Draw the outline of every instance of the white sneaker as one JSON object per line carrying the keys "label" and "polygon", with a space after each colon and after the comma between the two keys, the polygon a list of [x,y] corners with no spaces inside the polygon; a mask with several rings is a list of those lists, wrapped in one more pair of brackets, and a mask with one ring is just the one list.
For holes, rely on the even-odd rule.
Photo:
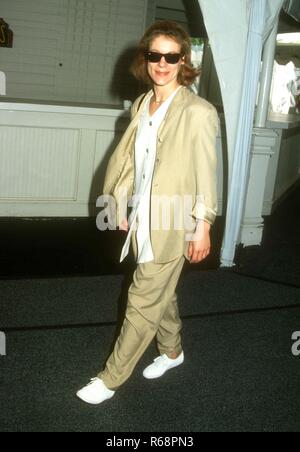
{"label": "white sneaker", "polygon": [[154,360],[154,363],[149,366],[144,370],[143,375],[146,379],[153,379],[158,378],[164,375],[167,371],[180,365],[183,364],[184,360],[184,352],[182,352],[179,356],[179,357],[175,359],[171,359],[165,354],[159,357]]}
{"label": "white sneaker", "polygon": [[114,396],[115,392],[108,389],[102,380],[98,378],[93,378],[89,384],[77,392],[77,396],[83,401],[90,404],[96,405],[100,404],[106,400],[110,399]]}

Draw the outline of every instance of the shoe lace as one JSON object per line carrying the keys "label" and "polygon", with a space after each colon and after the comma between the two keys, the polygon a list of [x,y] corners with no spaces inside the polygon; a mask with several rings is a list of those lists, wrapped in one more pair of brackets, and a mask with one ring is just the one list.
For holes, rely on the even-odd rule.
{"label": "shoe lace", "polygon": [[91,379],[89,384],[88,385],[88,386],[91,385],[99,379],[96,377]]}

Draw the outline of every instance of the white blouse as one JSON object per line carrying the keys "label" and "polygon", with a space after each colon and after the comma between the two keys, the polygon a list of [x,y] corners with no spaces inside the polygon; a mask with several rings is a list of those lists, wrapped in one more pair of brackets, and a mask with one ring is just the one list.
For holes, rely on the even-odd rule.
{"label": "white blouse", "polygon": [[130,222],[130,228],[125,245],[122,251],[121,261],[127,256],[133,231],[136,229],[137,233],[137,242],[138,254],[137,263],[143,263],[152,262],[154,258],[151,241],[150,231],[151,227],[150,210],[151,190],[157,150],[157,137],[158,131],[176,94],[181,87],[179,87],[159,108],[151,117],[150,114],[150,97],[147,101],[142,112],[137,132],[135,147],[135,196],[134,213]]}

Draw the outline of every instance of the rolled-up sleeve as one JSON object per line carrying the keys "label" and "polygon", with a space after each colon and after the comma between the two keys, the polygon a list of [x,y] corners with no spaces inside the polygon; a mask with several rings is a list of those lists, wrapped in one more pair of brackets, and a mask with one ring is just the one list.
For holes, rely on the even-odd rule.
{"label": "rolled-up sleeve", "polygon": [[193,155],[194,175],[196,182],[196,200],[192,214],[196,221],[203,220],[213,225],[216,218],[218,209],[217,188],[217,161],[216,142],[219,129],[219,120],[217,112],[212,106],[206,115],[193,124]]}

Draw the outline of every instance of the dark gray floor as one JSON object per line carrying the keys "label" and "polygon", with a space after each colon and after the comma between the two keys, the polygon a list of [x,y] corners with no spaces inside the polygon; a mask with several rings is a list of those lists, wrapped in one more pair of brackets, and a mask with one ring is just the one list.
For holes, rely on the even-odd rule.
{"label": "dark gray floor", "polygon": [[238,264],[236,271],[242,274],[250,275],[254,277],[292,285],[300,287],[300,208],[300,187],[298,187],[277,209],[271,216],[265,218],[265,228],[262,247],[250,247],[240,250],[237,260]]}
{"label": "dark gray floor", "polygon": [[55,431],[164,432],[237,431],[299,431],[300,390],[299,385],[300,358],[293,357],[291,353],[291,332],[299,328],[300,308],[276,311],[230,314],[184,320],[183,342],[186,354],[186,365],[174,370],[158,381],[145,381],[141,375],[143,367],[149,363],[155,355],[154,346],[148,350],[128,383],[120,389],[112,400],[98,407],[86,406],[74,397],[75,391],[100,369],[107,355],[114,332],[112,326],[71,328],[12,332],[8,334],[8,356],[1,359],[0,431]]}
{"label": "dark gray floor", "polygon": [[[1,305],[1,320],[0,327],[6,329],[35,328],[98,325],[104,323],[114,323],[125,304],[127,291],[124,291],[124,299],[120,297],[122,290],[124,279],[123,275],[104,275],[96,277],[79,277],[51,279],[18,280],[0,281]],[[206,316],[214,314],[229,314],[237,312],[264,310],[300,306],[299,288],[295,287],[277,284],[239,275],[227,270],[190,272],[184,274],[179,284],[178,291],[182,316]]]}
{"label": "dark gray floor", "polygon": [[[206,265],[193,268],[186,267],[178,289],[183,325],[183,342],[186,355],[186,363],[157,381],[145,381],[141,371],[157,354],[153,343],[129,380],[112,400],[98,407],[88,407],[75,398],[75,392],[100,370],[110,351],[116,331],[116,321],[122,319],[126,298],[126,288],[130,280],[131,265],[119,266],[107,257],[111,242],[99,241],[91,223],[75,221],[73,234],[69,233],[68,222],[26,224],[10,220],[0,223],[2,234],[1,263],[7,266],[1,269],[0,292],[0,329],[6,333],[7,356],[0,356],[0,431],[77,431],[122,432],[283,431],[300,431],[300,357],[292,354],[292,333],[300,330],[299,268],[297,260],[299,241],[297,231],[299,191],[293,194],[268,221],[262,248],[240,251],[238,267],[234,271],[217,269],[219,237],[214,255]],[[275,263],[270,271],[268,264],[273,261],[275,255]]]}

